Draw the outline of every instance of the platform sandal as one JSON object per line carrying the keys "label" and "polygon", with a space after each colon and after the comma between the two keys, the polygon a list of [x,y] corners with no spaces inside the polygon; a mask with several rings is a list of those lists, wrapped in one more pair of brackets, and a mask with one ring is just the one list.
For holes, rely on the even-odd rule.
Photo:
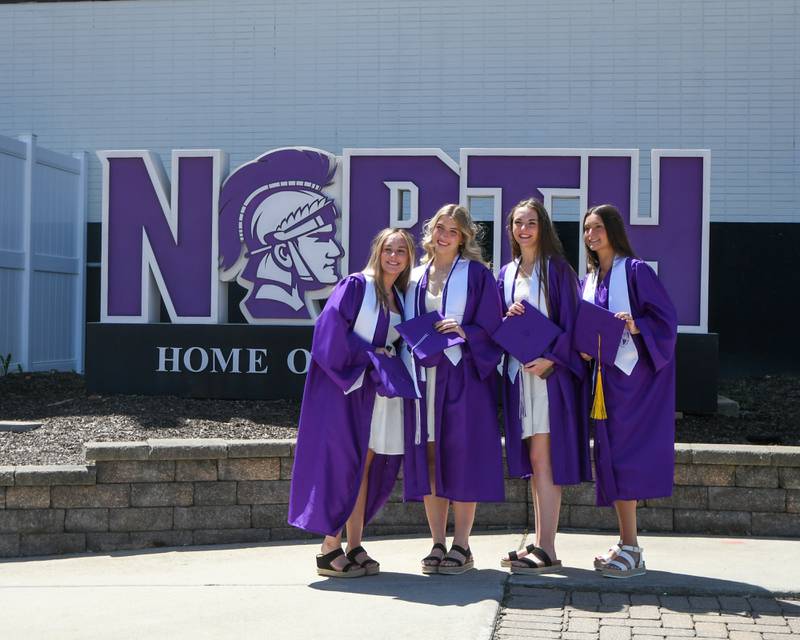
{"label": "platform sandal", "polygon": [[345,555],[343,550],[340,547],[326,554],[317,554],[316,558],[317,570],[317,574],[324,577],[345,578],[355,578],[365,576],[366,570],[357,563],[350,561],[340,570],[335,568],[331,562],[340,556]]}
{"label": "platform sandal", "polygon": [[614,546],[610,547],[606,553],[594,557],[594,569],[598,571],[602,571],[615,554],[619,552],[620,548],[623,543],[621,538]]}
{"label": "platform sandal", "polygon": [[[529,555],[517,559],[517,562],[523,563],[526,566],[511,565],[511,572],[515,574],[533,574],[548,573],[561,568],[562,564],[560,560],[552,560],[549,555],[543,549],[534,546]],[[533,556],[535,560],[530,557],[528,556]]]}
{"label": "platform sandal", "polygon": [[636,546],[622,544],[619,548],[614,558],[610,560],[602,571],[603,576],[611,578],[628,578],[645,574],[646,570],[643,552],[643,548]]}
{"label": "platform sandal", "polygon": [[[445,575],[456,575],[464,573],[474,567],[474,560],[469,548],[465,549],[459,545],[453,544],[450,550],[443,559],[456,563],[454,566],[440,564],[438,568],[438,573]],[[452,556],[453,552],[461,555],[464,559],[462,560],[456,557]]]}
{"label": "platform sandal", "polygon": [[[517,550],[512,550],[507,553],[506,557],[501,559],[500,564],[501,567],[512,567],[512,561],[520,560]],[[526,553],[529,554],[536,548],[536,544],[530,543],[525,548]]]}
{"label": "platform sandal", "polygon": [[[352,562],[364,568],[366,575],[377,575],[380,571],[380,564],[369,556],[363,546],[358,546],[346,552],[346,557]],[[362,553],[366,555],[366,559],[360,563],[357,559],[357,556]]]}
{"label": "platform sandal", "polygon": [[[441,543],[436,543],[432,545],[431,554],[422,559],[421,564],[421,569],[423,574],[434,574],[438,573],[440,563],[447,553],[447,550],[445,545]],[[433,554],[433,550],[439,550],[443,553],[442,557]]]}

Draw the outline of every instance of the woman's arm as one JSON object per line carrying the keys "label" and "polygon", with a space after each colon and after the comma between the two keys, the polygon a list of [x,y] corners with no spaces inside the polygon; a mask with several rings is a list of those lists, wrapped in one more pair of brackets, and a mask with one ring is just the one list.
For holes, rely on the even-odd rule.
{"label": "woman's arm", "polygon": [[311,351],[313,360],[319,365],[342,391],[348,391],[363,373],[370,362],[366,352],[374,350],[372,345],[361,338],[352,329],[358,315],[365,291],[365,280],[357,275],[350,275],[343,279],[334,289],[315,325]]}
{"label": "woman's arm", "polygon": [[553,319],[563,331],[552,344],[549,350],[545,352],[544,357],[568,369],[580,379],[586,374],[586,367],[580,354],[572,348],[572,335],[578,307],[578,280],[576,275],[569,264],[562,260],[554,258],[550,260],[548,279],[550,290],[550,297]]}
{"label": "woman's arm", "polygon": [[673,359],[677,337],[677,312],[663,285],[651,267],[641,260],[630,260],[627,273],[629,288],[633,290],[632,303],[632,319],[638,329],[648,353],[654,370],[658,371]]}
{"label": "woman's arm", "polygon": [[469,265],[471,270],[469,277],[469,295],[475,297],[475,311],[473,316],[461,326],[466,338],[466,343],[462,346],[470,352],[480,378],[484,379],[494,372],[503,352],[490,337],[496,331],[502,321],[502,305],[496,282],[491,272],[480,263],[474,262]]}

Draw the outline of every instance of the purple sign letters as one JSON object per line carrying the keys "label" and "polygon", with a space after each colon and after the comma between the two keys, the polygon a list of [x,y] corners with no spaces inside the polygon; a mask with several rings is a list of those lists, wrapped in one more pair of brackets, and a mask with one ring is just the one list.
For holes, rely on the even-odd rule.
{"label": "purple sign letters", "polygon": [[161,297],[173,323],[225,323],[227,282],[235,280],[247,290],[240,309],[250,324],[311,325],[322,300],[342,275],[365,266],[372,237],[384,226],[405,227],[419,238],[424,222],[442,205],[451,201],[469,205],[477,197],[488,203],[488,219],[494,228],[493,265],[497,270],[510,257],[503,229],[504,216],[516,202],[530,196],[541,198],[550,211],[558,199],[571,199],[579,213],[596,204],[611,203],[620,208],[637,255],[654,265],[677,306],[682,332],[707,332],[708,243],[710,154],[707,150],[651,150],[650,201],[648,212],[639,211],[639,150],[555,149],[462,149],[458,163],[438,149],[346,149],[339,157],[322,150],[301,147],[272,150],[237,168],[225,179],[226,156],[219,150],[173,151],[171,188],[157,157],[146,151],[100,151],[104,172],[102,294],[102,322],[156,322]]}

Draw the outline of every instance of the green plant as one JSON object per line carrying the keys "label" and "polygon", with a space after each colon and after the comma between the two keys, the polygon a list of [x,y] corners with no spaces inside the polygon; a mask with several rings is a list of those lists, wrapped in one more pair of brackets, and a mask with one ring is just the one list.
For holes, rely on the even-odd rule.
{"label": "green plant", "polygon": [[4,376],[8,375],[8,371],[9,372],[12,355],[13,354],[9,353],[5,356],[0,356],[0,370],[2,370],[2,375]]}

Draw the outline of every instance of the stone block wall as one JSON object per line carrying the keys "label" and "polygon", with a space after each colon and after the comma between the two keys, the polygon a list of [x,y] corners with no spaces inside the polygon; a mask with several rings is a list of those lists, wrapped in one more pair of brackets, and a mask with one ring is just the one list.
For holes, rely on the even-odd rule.
{"label": "stone block wall", "polygon": [[[645,531],[751,536],[800,537],[800,447],[696,444],[676,444],[675,480],[672,497],[641,501],[638,516],[640,528]],[[616,529],[617,523],[612,510],[593,507],[594,485],[586,484],[565,488],[562,512],[562,525],[577,528]]]}
{"label": "stone block wall", "polygon": [[[171,546],[251,542],[307,538],[311,535],[288,526],[286,519],[295,441],[211,440],[150,440],[146,442],[87,443],[85,466],[36,466],[0,467],[0,557],[28,556]],[[639,511],[640,528],[645,531],[715,534],[800,537],[800,447],[773,447],[677,444],[675,482],[672,498],[643,501]],[[533,515],[527,481],[506,479],[506,502],[480,504],[477,513],[475,529],[533,530]],[[615,529],[616,519],[611,509],[595,507],[593,484],[565,487],[560,526],[577,529]],[[406,534],[427,532],[422,503],[403,503],[399,480],[389,501],[368,527],[368,535]]]}

